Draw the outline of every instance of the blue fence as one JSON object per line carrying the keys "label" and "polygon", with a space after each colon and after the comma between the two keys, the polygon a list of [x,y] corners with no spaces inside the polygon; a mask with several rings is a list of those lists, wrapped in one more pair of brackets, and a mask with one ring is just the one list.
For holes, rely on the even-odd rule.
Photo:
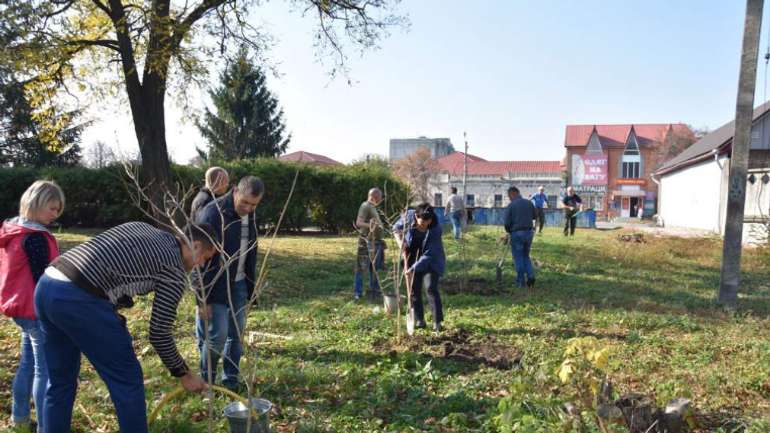
{"label": "blue fence", "polygon": [[[504,217],[505,208],[472,208],[472,219],[471,224],[482,225],[502,225]],[[564,211],[561,209],[544,209],[545,213],[545,226],[564,226]],[[578,227],[585,228],[596,228],[596,213],[592,210],[582,212],[578,217],[577,222]],[[436,207],[435,210],[439,217],[441,224],[452,224],[449,218],[444,217],[444,207]]]}

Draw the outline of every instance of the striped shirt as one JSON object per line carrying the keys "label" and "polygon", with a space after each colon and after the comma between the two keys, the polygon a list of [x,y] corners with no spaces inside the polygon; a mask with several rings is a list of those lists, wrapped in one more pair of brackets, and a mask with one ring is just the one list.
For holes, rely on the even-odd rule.
{"label": "striped shirt", "polygon": [[69,250],[51,264],[75,284],[93,294],[106,298],[115,305],[122,304],[127,297],[155,292],[149,327],[149,340],[164,364],[173,375],[179,377],[187,372],[188,368],[178,351],[172,333],[177,308],[186,288],[187,276],[182,259],[180,244],[174,235],[160,230],[146,223],[130,222],[105,231],[91,240]]}

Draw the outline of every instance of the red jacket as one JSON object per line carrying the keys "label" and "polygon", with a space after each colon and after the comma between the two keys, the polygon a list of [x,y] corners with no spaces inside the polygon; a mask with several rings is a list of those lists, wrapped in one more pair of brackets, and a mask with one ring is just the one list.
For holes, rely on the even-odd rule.
{"label": "red jacket", "polygon": [[43,233],[48,242],[49,262],[59,256],[59,250],[55,239],[49,231],[20,224],[14,220],[7,220],[0,227],[0,312],[9,317],[36,319],[34,304],[34,294],[35,282],[29,265],[29,261],[23,246],[26,236],[32,233]]}

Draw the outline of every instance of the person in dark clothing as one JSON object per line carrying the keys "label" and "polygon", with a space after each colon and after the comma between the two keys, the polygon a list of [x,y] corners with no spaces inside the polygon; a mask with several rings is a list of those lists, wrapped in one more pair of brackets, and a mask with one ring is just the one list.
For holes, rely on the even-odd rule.
{"label": "person in dark clothing", "polygon": [[441,324],[444,318],[443,309],[439,289],[439,281],[445,269],[445,256],[442,239],[442,230],[432,206],[427,203],[422,203],[399,218],[393,227],[393,231],[400,248],[406,253],[406,277],[412,281],[411,301],[414,314],[416,328],[426,328],[422,298],[422,288],[426,290],[432,311],[435,331],[440,332],[442,328]]}
{"label": "person in dark clothing", "polygon": [[562,201],[565,211],[564,215],[565,219],[564,236],[574,235],[577,221],[576,215],[579,211],[582,205],[582,201],[579,195],[575,194],[573,187],[569,186],[567,192]]}
{"label": "person in dark clothing", "polygon": [[23,194],[20,201],[20,212],[18,217],[7,220],[0,225],[0,312],[9,317],[20,327],[21,335],[20,362],[12,383],[12,423],[20,431],[31,431],[31,408],[30,401],[34,400],[37,419],[37,432],[44,432],[44,398],[48,375],[46,359],[43,347],[44,337],[40,323],[34,309],[34,289],[45,269],[59,254],[56,240],[46,227],[62,214],[64,206],[64,193],[54,182],[41,180],[33,183]]}
{"label": "person in dark clothing", "polygon": [[220,167],[210,167],[205,174],[205,185],[200,190],[192,202],[190,213],[190,221],[196,221],[198,214],[207,204],[227,191],[229,183],[229,176],[226,170]]}
{"label": "person in dark clothing", "polygon": [[208,204],[200,213],[197,222],[213,226],[222,242],[222,252],[209,263],[202,278],[203,289],[199,301],[196,328],[199,350],[201,354],[200,365],[202,378],[213,382],[216,376],[219,359],[223,358],[223,373],[222,385],[235,391],[241,386],[239,364],[242,351],[241,337],[246,321],[246,306],[252,296],[256,280],[257,248],[257,224],[254,212],[261,201],[265,190],[263,182],[255,176],[245,176],[231,192]]}
{"label": "person in dark clothing", "polygon": [[41,322],[49,379],[45,394],[44,419],[46,433],[70,433],[72,410],[76,395],[82,355],[86,356],[106,385],[115,408],[120,431],[126,433],[148,433],[144,381],[141,365],[136,356],[132,339],[123,316],[117,313],[117,308],[133,306],[132,297],[154,293],[149,322],[149,341],[166,368],[188,392],[200,392],[208,387],[202,378],[191,372],[176,346],[173,330],[179,304],[187,287],[187,273],[215,255],[215,234],[212,227],[190,225],[181,233],[175,235],[141,222],[129,222],[110,229],[62,254],[46,269],[35,290],[35,309]]}
{"label": "person in dark clothing", "polygon": [[548,201],[547,196],[544,192],[544,187],[540,186],[537,193],[533,194],[530,199],[533,203],[535,207],[536,213],[536,220],[539,226],[538,233],[542,234],[542,232],[545,220],[545,215],[544,208],[548,208]]}
{"label": "person in dark clothing", "polygon": [[504,223],[505,229],[509,236],[513,258],[517,274],[517,287],[522,288],[525,286],[533,287],[535,283],[535,275],[530,256],[530,251],[534,234],[534,226],[533,221],[537,217],[535,207],[531,201],[523,198],[520,194],[519,189],[512,185],[508,190],[508,195],[510,202],[504,214]]}

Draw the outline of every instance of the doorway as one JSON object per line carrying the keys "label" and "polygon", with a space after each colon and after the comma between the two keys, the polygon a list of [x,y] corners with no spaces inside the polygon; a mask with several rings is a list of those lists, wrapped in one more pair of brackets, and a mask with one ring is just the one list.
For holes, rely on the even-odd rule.
{"label": "doorway", "polygon": [[631,197],[630,200],[630,207],[631,205],[630,213],[630,217],[635,218],[638,216],[638,207],[640,204],[641,200],[637,197]]}

